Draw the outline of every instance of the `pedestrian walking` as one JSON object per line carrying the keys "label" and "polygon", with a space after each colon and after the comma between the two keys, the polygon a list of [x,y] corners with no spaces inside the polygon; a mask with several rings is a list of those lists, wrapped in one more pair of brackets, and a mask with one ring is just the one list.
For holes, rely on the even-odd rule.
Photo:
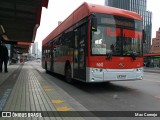
{"label": "pedestrian walking", "polygon": [[4,64],[4,72],[8,72],[7,65],[9,56],[8,58],[8,51],[7,47],[3,44],[1,44],[0,47],[0,71],[1,73],[3,71],[2,67],[3,69],[3,62]]}

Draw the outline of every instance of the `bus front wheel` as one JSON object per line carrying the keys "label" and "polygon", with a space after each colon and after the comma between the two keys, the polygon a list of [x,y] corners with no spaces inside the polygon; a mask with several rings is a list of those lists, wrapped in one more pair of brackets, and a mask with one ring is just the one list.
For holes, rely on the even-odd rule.
{"label": "bus front wheel", "polygon": [[71,67],[69,66],[68,65],[65,69],[65,78],[68,83],[72,83],[73,81],[71,75],[72,74],[71,71]]}

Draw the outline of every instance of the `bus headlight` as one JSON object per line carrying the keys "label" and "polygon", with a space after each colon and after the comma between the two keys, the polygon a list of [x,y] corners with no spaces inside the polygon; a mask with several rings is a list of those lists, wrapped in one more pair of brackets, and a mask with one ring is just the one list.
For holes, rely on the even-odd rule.
{"label": "bus headlight", "polygon": [[95,72],[102,72],[104,70],[100,68],[92,68],[92,72],[94,73]]}
{"label": "bus headlight", "polygon": [[138,68],[137,67],[136,71],[140,72],[144,70],[142,68]]}

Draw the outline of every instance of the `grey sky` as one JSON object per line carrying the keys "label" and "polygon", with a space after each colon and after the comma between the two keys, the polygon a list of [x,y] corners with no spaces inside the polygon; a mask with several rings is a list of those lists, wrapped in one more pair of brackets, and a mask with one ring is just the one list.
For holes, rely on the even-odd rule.
{"label": "grey sky", "polygon": [[152,12],[152,38],[156,37],[156,31],[159,29],[160,25],[160,0],[147,0],[147,9]]}

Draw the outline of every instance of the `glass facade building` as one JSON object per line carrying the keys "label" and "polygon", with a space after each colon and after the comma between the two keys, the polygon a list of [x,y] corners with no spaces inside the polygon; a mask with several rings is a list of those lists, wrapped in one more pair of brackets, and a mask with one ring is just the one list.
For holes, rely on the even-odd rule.
{"label": "glass facade building", "polygon": [[148,11],[147,10],[147,0],[105,0],[105,5],[119,8],[128,10],[136,12],[142,16],[143,20],[143,28],[146,32],[146,44],[145,42],[143,52],[145,53],[149,53],[151,46],[151,42],[152,26],[152,12]]}

